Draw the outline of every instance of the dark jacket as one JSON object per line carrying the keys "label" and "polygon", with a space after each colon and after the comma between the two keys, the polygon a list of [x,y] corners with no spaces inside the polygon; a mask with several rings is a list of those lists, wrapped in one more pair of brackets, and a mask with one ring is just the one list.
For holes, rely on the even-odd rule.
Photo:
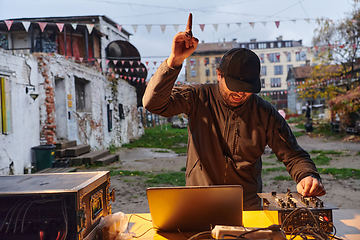
{"label": "dark jacket", "polygon": [[144,107],[153,113],[167,117],[183,113],[188,114],[188,131],[189,135],[186,170],[186,185],[190,186],[219,185],[239,184],[243,186],[244,192],[244,209],[254,209],[259,207],[260,202],[257,193],[262,191],[261,171],[262,167],[261,155],[263,154],[266,145],[270,146],[280,161],[284,163],[288,172],[296,182],[309,175],[319,176],[316,168],[308,153],[299,146],[294,135],[286,122],[271,104],[254,94],[244,105],[234,108],[228,107],[219,92],[218,84],[207,84],[191,86],[172,87],[181,69],[169,68],[165,60],[159,68],[148,84],[143,100]]}

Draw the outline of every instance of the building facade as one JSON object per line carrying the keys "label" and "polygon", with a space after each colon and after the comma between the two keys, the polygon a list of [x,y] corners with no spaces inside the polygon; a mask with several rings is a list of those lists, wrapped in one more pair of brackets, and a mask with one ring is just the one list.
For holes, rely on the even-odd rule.
{"label": "building facade", "polygon": [[278,108],[287,108],[287,84],[286,80],[288,72],[291,67],[298,67],[313,64],[313,55],[309,48],[302,45],[302,41],[284,40],[279,36],[275,41],[265,41],[259,42],[253,39],[248,42],[237,43],[235,39],[231,42],[207,43],[202,42],[198,46],[196,50],[186,61],[186,79],[188,83],[217,83],[216,69],[224,53],[233,48],[247,48],[252,50],[258,55],[261,62],[261,81],[262,87],[260,95],[267,96],[271,99],[273,104]]}

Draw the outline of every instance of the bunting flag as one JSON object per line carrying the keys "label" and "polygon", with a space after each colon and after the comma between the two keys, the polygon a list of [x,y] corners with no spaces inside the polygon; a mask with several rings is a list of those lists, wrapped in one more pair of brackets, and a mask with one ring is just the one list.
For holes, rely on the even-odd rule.
{"label": "bunting flag", "polygon": [[179,24],[174,24],[173,26],[175,31],[178,32]]}
{"label": "bunting flag", "polygon": [[41,32],[43,32],[47,24],[47,22],[38,22],[39,26],[40,26]]}
{"label": "bunting flag", "polygon": [[307,18],[307,19],[304,20],[307,21],[310,25],[310,19]]}
{"label": "bunting flag", "polygon": [[134,69],[133,68],[129,69],[132,71],[130,72],[134,72]]}
{"label": "bunting flag", "polygon": [[203,31],[205,27],[205,24],[199,24],[201,31]]}
{"label": "bunting flag", "polygon": [[77,29],[77,23],[71,23],[72,28],[75,30]]}
{"label": "bunting flag", "polygon": [[99,57],[97,60],[99,64],[101,63],[101,59]]}
{"label": "bunting flag", "polygon": [[4,20],[5,23],[9,31],[10,31],[10,29],[13,23],[13,20]]}
{"label": "bunting flag", "polygon": [[121,60],[121,64],[124,65],[125,64],[125,60]]}
{"label": "bunting flag", "polygon": [[130,65],[133,65],[133,61],[129,61]]}
{"label": "bunting flag", "polygon": [[149,62],[147,60],[146,62],[146,66],[148,66]]}
{"label": "bunting flag", "polygon": [[241,23],[236,23],[240,29],[241,26]]}
{"label": "bunting flag", "polygon": [[122,30],[122,25],[117,24],[117,28],[119,31],[120,33]]}
{"label": "bunting flag", "polygon": [[226,24],[228,28],[230,28],[230,24],[228,23]]}
{"label": "bunting flag", "polygon": [[83,58],[81,57],[79,59],[81,63],[83,60]]}
{"label": "bunting flag", "polygon": [[249,22],[250,26],[254,29],[255,23],[253,22]]}
{"label": "bunting flag", "polygon": [[152,25],[146,25],[146,27],[148,31],[149,35],[151,30]]}
{"label": "bunting flag", "polygon": [[138,25],[132,25],[132,27],[135,33],[137,32]]}
{"label": "bunting flag", "polygon": [[140,60],[139,62],[138,60],[137,62],[140,67],[141,63]]}
{"label": "bunting flag", "polygon": [[86,26],[88,30],[89,34],[91,34],[94,27],[94,24],[86,24]]}
{"label": "bunting flag", "polygon": [[113,60],[114,65],[117,65],[118,60]]}
{"label": "bunting flag", "polygon": [[153,64],[154,62],[154,66],[156,66],[156,63],[158,62],[154,61]]}
{"label": "bunting flag", "polygon": [[262,22],[262,23],[264,26],[265,27],[266,26],[266,22]]}
{"label": "bunting flag", "polygon": [[142,68],[143,72],[145,72],[145,68]]}
{"label": "bunting flag", "polygon": [[215,30],[216,32],[218,28],[218,24],[213,24],[213,26]]}
{"label": "bunting flag", "polygon": [[31,22],[25,21],[22,22],[22,23],[26,31],[28,32]]}
{"label": "bunting flag", "polygon": [[281,21],[275,21],[275,24],[277,28],[279,28],[280,22]]}
{"label": "bunting flag", "polygon": [[60,32],[62,32],[64,25],[64,23],[56,23],[57,26]]}
{"label": "bunting flag", "polygon": [[166,28],[166,25],[160,25],[160,26],[162,33],[164,33]]}
{"label": "bunting flag", "polygon": [[111,60],[106,60],[106,64],[108,65],[110,61]]}

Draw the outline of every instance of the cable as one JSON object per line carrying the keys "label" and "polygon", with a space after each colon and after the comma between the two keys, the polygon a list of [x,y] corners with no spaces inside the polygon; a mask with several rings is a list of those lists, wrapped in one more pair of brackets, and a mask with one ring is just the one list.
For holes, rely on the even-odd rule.
{"label": "cable", "polygon": [[199,238],[200,237],[208,236],[211,237],[207,239],[213,239],[212,236],[211,231],[203,231],[205,232],[201,232],[194,235],[187,240],[194,240]]}
{"label": "cable", "polygon": [[12,213],[9,219],[9,223],[6,229],[5,233],[7,233],[11,224],[12,218],[15,212],[18,207],[19,206],[23,203],[27,201],[28,200],[24,200],[22,201],[17,204],[16,205],[13,211],[12,212]]}
{"label": "cable", "polygon": [[13,233],[17,232],[16,231],[17,222],[22,209],[23,209],[26,204],[25,202],[22,207],[20,209],[17,215],[15,222],[14,230]]}
{"label": "cable", "polygon": [[18,200],[18,202],[17,202],[13,205],[12,206],[8,212],[7,213],[4,220],[3,221],[3,222],[0,228],[0,233],[2,229],[5,224],[7,218],[10,213],[10,211],[11,213],[13,209],[16,205],[17,204],[22,200]]}
{"label": "cable", "polygon": [[133,236],[133,238],[139,238],[143,236],[148,232],[153,229],[159,230],[157,229],[159,228],[153,227],[152,227],[148,229],[140,235],[138,236]]}

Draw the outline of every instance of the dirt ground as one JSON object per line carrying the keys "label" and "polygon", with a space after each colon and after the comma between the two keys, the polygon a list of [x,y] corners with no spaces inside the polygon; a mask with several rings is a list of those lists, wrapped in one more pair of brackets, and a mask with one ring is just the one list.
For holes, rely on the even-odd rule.
{"label": "dirt ground", "polygon": [[[96,168],[90,170],[118,170],[143,171],[154,174],[171,171],[179,172],[185,166],[186,156],[179,156],[171,151],[167,152],[157,152],[157,149],[135,148],[137,149],[121,149],[117,152],[120,156],[120,161],[105,167]],[[129,176],[125,177],[120,175],[111,177],[111,184],[115,191],[116,200],[113,204],[112,208],[113,212],[121,211],[125,213],[144,213],[149,212],[146,195],[146,190],[148,186],[145,182],[146,178],[142,176]],[[297,139],[299,144],[307,151],[316,150],[333,150],[345,152],[339,156],[331,156],[330,165],[317,165],[318,168],[328,168],[332,167],[339,168],[351,168],[360,169],[360,155],[356,155],[360,148],[360,143],[351,142],[339,140],[330,140],[323,137],[302,136]],[[330,175],[321,175],[327,194],[321,198],[323,201],[332,203],[342,209],[360,209],[360,179],[337,180]],[[286,192],[288,188],[293,192],[297,191],[295,181],[281,181],[272,179],[276,176],[281,175],[288,175],[286,172],[268,174],[263,176],[263,192],[267,192],[276,191],[280,193]],[[284,166],[276,158],[270,157],[271,149],[267,149],[263,156],[263,161],[268,163],[262,168]],[[311,154],[312,158],[316,157],[316,154]]]}

